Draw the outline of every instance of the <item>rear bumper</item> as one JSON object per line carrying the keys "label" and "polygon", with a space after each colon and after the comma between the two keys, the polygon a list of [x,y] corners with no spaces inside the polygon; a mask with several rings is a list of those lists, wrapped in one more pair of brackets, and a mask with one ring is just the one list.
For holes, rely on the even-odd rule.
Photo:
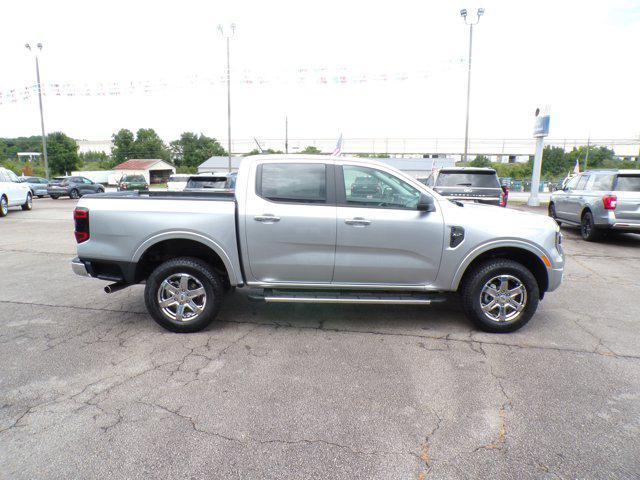
{"label": "rear bumper", "polygon": [[47,194],[50,195],[66,196],[69,195],[69,190],[64,188],[48,188],[47,190]]}
{"label": "rear bumper", "polygon": [[621,231],[636,232],[640,232],[640,223],[636,223],[620,222],[619,221],[614,223],[609,227],[612,229]]}
{"label": "rear bumper", "polygon": [[80,261],[81,260],[77,257],[76,257],[72,260],[71,264],[72,270],[76,275],[87,277],[89,276],[89,274],[84,263]]}

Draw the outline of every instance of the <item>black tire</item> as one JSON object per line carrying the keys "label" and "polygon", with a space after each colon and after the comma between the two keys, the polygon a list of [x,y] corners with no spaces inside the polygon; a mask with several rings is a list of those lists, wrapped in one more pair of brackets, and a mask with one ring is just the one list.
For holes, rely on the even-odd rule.
{"label": "black tire", "polygon": [[[190,333],[202,330],[208,326],[215,318],[221,306],[222,299],[224,295],[223,284],[219,276],[210,265],[199,259],[190,257],[181,257],[166,261],[156,268],[147,279],[145,289],[145,303],[148,311],[156,322],[164,328],[173,332],[182,333]],[[205,292],[204,302],[200,296],[195,302],[203,301],[204,305],[202,310],[195,319],[180,321],[164,312],[160,304],[159,295],[163,294],[162,284],[165,280],[174,278],[184,273],[195,280],[195,286],[200,283]],[[175,306],[177,312],[178,305],[168,306],[169,310]]]}
{"label": "black tire", "polygon": [[80,195],[77,189],[72,189],[69,193],[69,197],[72,199],[79,199],[80,197]]}
{"label": "black tire", "polygon": [[548,215],[560,226],[562,225],[561,221],[558,220],[555,205],[552,201],[549,205],[548,211]]}
{"label": "black tire", "polygon": [[8,213],[8,200],[6,196],[4,195],[3,194],[0,198],[0,217],[5,217]]}
{"label": "black tire", "polygon": [[[509,259],[497,258],[481,263],[465,276],[460,291],[460,295],[463,308],[467,316],[479,329],[493,333],[506,333],[516,331],[525,325],[535,313],[539,302],[539,285],[530,270],[520,263]],[[514,303],[522,303],[522,311],[512,311],[510,320],[505,314],[505,320],[501,321],[492,318],[482,310],[482,302],[488,300],[487,293],[484,293],[485,286],[493,279],[500,276],[517,280],[524,289],[523,293],[513,299],[519,299]],[[496,307],[499,312],[503,309],[496,303]],[[512,280],[511,286],[518,285]],[[503,308],[506,312],[506,304]]]}
{"label": "black tire", "polygon": [[44,195],[37,195],[37,198],[42,199],[40,198],[44,198]]}
{"label": "black tire", "polygon": [[106,191],[102,188],[99,188],[97,191],[97,193],[103,193]]}
{"label": "black tire", "polygon": [[24,211],[28,211],[32,210],[33,206],[33,197],[31,193],[28,193],[26,202],[22,205],[21,206],[22,210]]}
{"label": "black tire", "polygon": [[59,195],[50,195],[50,198],[54,200],[57,200],[59,197]]}
{"label": "black tire", "polygon": [[581,221],[580,230],[582,238],[586,241],[592,242],[601,239],[602,235],[601,231],[597,229],[593,221],[593,217],[592,212],[588,210],[583,213]]}

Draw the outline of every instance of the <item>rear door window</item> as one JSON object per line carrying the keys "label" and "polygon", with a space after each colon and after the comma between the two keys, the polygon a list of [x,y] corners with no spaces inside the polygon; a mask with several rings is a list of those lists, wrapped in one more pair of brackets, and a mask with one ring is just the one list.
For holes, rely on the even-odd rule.
{"label": "rear door window", "polygon": [[614,174],[598,174],[596,175],[592,175],[587,183],[587,190],[594,191],[604,191],[611,190],[613,184]]}
{"label": "rear door window", "polygon": [[615,190],[620,191],[627,191],[640,192],[640,175],[619,175],[617,180],[617,184]]}
{"label": "rear door window", "polygon": [[256,185],[257,193],[261,197],[271,201],[293,203],[327,203],[327,165],[310,163],[303,164],[281,163],[266,163],[258,166],[258,172]]}
{"label": "rear door window", "polygon": [[586,186],[587,183],[589,179],[589,175],[582,175],[579,180],[576,187],[576,190],[585,190]]}
{"label": "rear door window", "polygon": [[435,186],[452,187],[469,187],[492,188],[500,188],[500,184],[495,172],[453,172],[441,171],[437,178]]}

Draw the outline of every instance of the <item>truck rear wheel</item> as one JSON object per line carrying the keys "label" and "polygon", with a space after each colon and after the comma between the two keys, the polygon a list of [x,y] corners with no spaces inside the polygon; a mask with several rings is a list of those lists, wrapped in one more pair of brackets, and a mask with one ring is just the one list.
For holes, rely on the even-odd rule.
{"label": "truck rear wheel", "polygon": [[223,295],[223,288],[221,279],[211,266],[199,259],[190,257],[181,257],[164,262],[155,269],[146,281],[145,292],[145,303],[148,311],[157,323],[166,329],[174,332],[185,333],[197,332],[207,327],[215,318],[220,308]]}
{"label": "truck rear wheel", "polygon": [[526,324],[536,311],[539,301],[539,288],[536,280],[532,273],[523,265],[513,260],[498,258],[483,263],[478,266],[466,276],[460,292],[463,308],[468,318],[481,330],[494,333],[505,333],[517,330]]}

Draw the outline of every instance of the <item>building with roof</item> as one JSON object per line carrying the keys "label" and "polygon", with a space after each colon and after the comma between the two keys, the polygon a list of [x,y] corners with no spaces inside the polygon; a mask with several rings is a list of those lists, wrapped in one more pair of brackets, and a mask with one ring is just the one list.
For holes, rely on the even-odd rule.
{"label": "building with roof", "polygon": [[[440,157],[436,158],[372,158],[371,159],[388,165],[398,169],[414,177],[420,177],[429,174],[432,170],[442,168],[455,166],[455,160],[451,158]],[[228,172],[228,157],[224,156],[214,156],[207,160],[198,167],[198,173]],[[243,156],[236,156],[232,158],[232,172],[237,171]],[[291,154],[288,158],[295,158],[297,154]],[[303,161],[304,156],[299,156]]]}
{"label": "building with roof", "polygon": [[[229,156],[212,156],[204,162],[198,167],[198,173],[229,172]],[[237,172],[241,161],[245,157],[241,156],[233,156],[231,159],[232,168],[231,169],[232,172]]]}
{"label": "building with roof", "polygon": [[170,175],[176,172],[175,167],[170,163],[160,159],[130,159],[114,167],[114,170],[121,175],[143,175],[149,184],[167,183]]}

